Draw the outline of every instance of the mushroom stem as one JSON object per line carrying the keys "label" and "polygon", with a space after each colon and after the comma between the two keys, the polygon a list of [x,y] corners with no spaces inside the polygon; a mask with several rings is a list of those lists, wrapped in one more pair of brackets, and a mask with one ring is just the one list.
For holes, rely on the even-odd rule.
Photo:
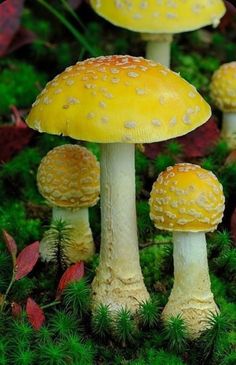
{"label": "mushroom stem", "polygon": [[146,34],[142,37],[146,40],[147,40],[146,49],[146,58],[155,62],[158,62],[169,68],[170,67],[171,49],[172,35],[170,34],[153,34],[148,35]]}
{"label": "mushroom stem", "polygon": [[203,232],[173,232],[174,256],[174,285],[167,304],[164,309],[162,315],[164,320],[176,315],[181,314],[187,325],[188,326],[189,334],[192,338],[198,337],[202,331],[209,327],[207,320],[211,313],[215,313],[219,312],[218,308],[215,304],[211,288],[208,266],[205,233]]}
{"label": "mushroom stem", "polygon": [[111,311],[115,311],[122,307],[126,307],[133,312],[137,310],[139,303],[149,298],[149,295],[144,284],[139,261],[139,256],[137,230],[135,196],[135,163],[134,156],[135,148],[134,144],[123,144],[114,143],[110,144],[103,144],[101,148],[101,222],[102,229],[101,236],[100,261],[95,278],[92,284],[93,296],[93,308],[101,303],[110,306]]}
{"label": "mushroom stem", "polygon": [[233,149],[236,148],[236,113],[234,112],[224,112],[223,115],[222,131],[221,134],[224,139],[228,142],[229,147]]}
{"label": "mushroom stem", "polygon": [[[71,228],[70,232],[69,237],[67,237],[68,244],[63,248],[64,260],[69,264],[74,263],[80,261],[87,261],[91,258],[95,251],[94,247],[94,243],[91,230],[90,228],[88,208],[72,209],[68,208],[56,207],[54,205],[53,209],[52,220],[61,220],[65,222]],[[48,240],[50,236],[50,228],[45,234],[43,239],[40,244],[40,251],[42,258],[46,261],[50,261],[52,253],[50,253],[50,245]]]}

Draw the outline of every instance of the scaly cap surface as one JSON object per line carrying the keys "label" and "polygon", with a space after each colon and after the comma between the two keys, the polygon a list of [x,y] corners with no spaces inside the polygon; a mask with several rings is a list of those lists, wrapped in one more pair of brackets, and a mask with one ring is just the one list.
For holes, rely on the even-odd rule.
{"label": "scaly cap surface", "polygon": [[93,9],[100,15],[115,25],[134,31],[152,33],[176,33],[198,29],[207,25],[218,26],[220,19],[225,13],[225,7],[222,0],[137,0],[90,0]]}
{"label": "scaly cap surface", "polygon": [[99,164],[95,157],[90,151],[83,147],[76,145],[67,144],[53,149],[43,158],[39,166],[37,176],[37,182],[39,190],[42,196],[49,201],[52,205],[60,207],[76,208],[89,207],[95,205],[99,199],[100,185],[100,169]]}
{"label": "scaly cap surface", "polygon": [[181,163],[168,168],[158,176],[157,180],[153,185],[149,202],[150,206],[150,216],[157,228],[165,230],[174,231],[202,232],[214,231],[222,219],[223,215],[225,198],[224,198],[222,186],[217,179],[215,175],[211,172],[201,168],[200,166],[186,163]]}
{"label": "scaly cap surface", "polygon": [[210,87],[212,99],[217,107],[224,112],[236,112],[236,62],[233,62],[221,65],[220,67],[213,75]]}
{"label": "scaly cap surface", "polygon": [[108,56],[86,60],[68,68],[48,84],[38,97],[32,108],[27,120],[29,126],[39,131],[54,134],[60,134],[77,139],[105,143],[119,142],[128,143],[146,143],[165,140],[185,134],[206,122],[211,114],[210,107],[191,84],[187,82],[178,75],[161,65],[145,59],[128,56]]}

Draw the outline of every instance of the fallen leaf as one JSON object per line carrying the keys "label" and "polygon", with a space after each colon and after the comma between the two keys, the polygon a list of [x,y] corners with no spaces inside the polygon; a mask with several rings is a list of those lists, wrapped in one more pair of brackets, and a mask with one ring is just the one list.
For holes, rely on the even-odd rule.
{"label": "fallen leaf", "polygon": [[23,9],[24,0],[6,0],[0,4],[0,31],[1,29],[0,36],[0,57],[4,55],[5,55],[6,52],[15,34],[18,30],[20,26],[20,17],[22,13]]}
{"label": "fallen leaf", "polygon": [[230,225],[231,235],[233,239],[233,240],[236,244],[236,207],[231,217]]}
{"label": "fallen leaf", "polygon": [[11,308],[13,317],[17,318],[21,317],[22,312],[22,308],[21,305],[15,302],[12,302],[11,304]]}
{"label": "fallen leaf", "polygon": [[212,116],[207,122],[193,131],[184,136],[177,138],[177,141],[182,144],[185,156],[191,158],[203,157],[208,154],[210,149],[215,145],[218,140],[220,136],[220,131],[217,126],[216,119]]}
{"label": "fallen leaf", "polygon": [[39,257],[39,243],[40,242],[36,241],[23,249],[18,256],[16,260],[16,269],[15,280],[19,280],[24,277],[29,273],[31,272],[37,262],[37,261]]}
{"label": "fallen leaf", "polygon": [[11,254],[14,259],[16,258],[17,251],[17,247],[16,243],[14,239],[7,231],[3,230],[3,235],[4,241],[10,254]]}
{"label": "fallen leaf", "polygon": [[236,8],[234,4],[233,6],[233,3],[229,1],[224,1],[226,8],[226,12],[224,16],[222,17],[219,25],[219,29],[224,33],[229,26],[234,25],[235,25],[236,15]]}
{"label": "fallen leaf", "polygon": [[66,270],[62,276],[58,285],[56,296],[56,299],[59,299],[62,293],[69,283],[79,280],[84,276],[84,263],[81,261],[71,266]]}
{"label": "fallen leaf", "polygon": [[11,106],[13,122],[13,124],[0,125],[0,164],[9,161],[13,155],[20,151],[24,147],[29,143],[33,135],[33,131],[25,124],[21,117],[19,110],[15,106]]}
{"label": "fallen leaf", "polygon": [[[215,118],[211,117],[207,122],[193,131],[189,133],[184,136],[179,137],[174,140],[182,145],[183,149],[183,158],[191,158],[204,157],[215,144],[220,136],[220,131],[217,126]],[[173,140],[168,140],[169,141],[145,144],[145,152],[144,152],[146,156],[152,159],[156,158],[157,155],[165,150],[167,143],[169,143]]]}
{"label": "fallen leaf", "polygon": [[39,305],[31,298],[29,297],[27,300],[26,309],[27,317],[30,323],[35,330],[39,330],[42,326],[45,320],[45,316],[43,311]]}
{"label": "fallen leaf", "polygon": [[29,30],[23,27],[20,27],[18,31],[16,32],[5,53],[8,54],[16,50],[25,45],[33,43],[37,37],[36,34]]}

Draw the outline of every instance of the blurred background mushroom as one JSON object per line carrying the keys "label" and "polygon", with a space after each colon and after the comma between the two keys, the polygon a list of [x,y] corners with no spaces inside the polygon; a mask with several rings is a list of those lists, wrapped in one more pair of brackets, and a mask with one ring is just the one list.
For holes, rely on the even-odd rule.
{"label": "blurred background mushroom", "polygon": [[219,310],[214,300],[211,288],[208,266],[206,243],[205,233],[214,231],[219,223],[222,221],[225,201],[222,186],[213,173],[204,169],[197,165],[186,163],[180,163],[169,167],[163,172],[158,177],[152,188],[150,200],[150,216],[154,223],[156,228],[163,230],[173,231],[174,257],[174,285],[167,303],[162,314],[164,321],[174,316],[181,315],[188,327],[189,335],[193,338],[199,337],[201,333],[209,326],[208,320],[211,314],[216,314]]}
{"label": "blurred background mushroom", "polygon": [[221,136],[226,140],[228,144],[231,149],[236,149],[236,62],[231,62],[221,65],[219,69],[213,74],[210,86],[211,92],[211,97],[216,106],[223,112],[222,125]]}
{"label": "blurred background mushroom", "polygon": [[88,261],[93,255],[95,251],[92,233],[90,228],[88,208],[94,206],[97,202],[99,198],[100,186],[100,170],[99,163],[94,155],[84,147],[77,145],[66,144],[55,148],[49,152],[42,160],[38,168],[37,179],[38,187],[41,194],[49,203],[52,207],[52,219],[54,223],[60,221],[65,224],[64,231],[66,235],[65,241],[62,247],[58,247],[54,238],[54,226],[46,231],[43,238],[40,243],[40,250],[41,258],[45,261],[57,261],[58,255],[62,263],[68,265],[80,261]]}
{"label": "blurred background mushroom", "polygon": [[222,0],[213,0],[209,1],[203,0],[198,1],[194,0],[189,1],[171,0],[167,1],[159,0],[139,0],[124,1],[118,0],[90,0],[91,5],[97,13],[115,25],[134,31],[142,33],[143,40],[147,41],[146,52],[146,58],[154,61],[159,62],[168,67],[170,66],[170,51],[173,34],[195,30],[203,27],[209,25],[217,26],[226,9]]}

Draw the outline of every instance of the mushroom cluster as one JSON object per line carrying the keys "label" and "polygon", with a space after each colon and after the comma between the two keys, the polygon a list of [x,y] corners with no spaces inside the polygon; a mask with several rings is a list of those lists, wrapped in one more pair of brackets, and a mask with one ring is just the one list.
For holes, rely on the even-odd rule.
{"label": "mushroom cluster", "polygon": [[199,166],[187,163],[181,163],[169,167],[163,172],[158,177],[152,188],[150,200],[150,216],[154,223],[156,228],[173,232],[174,256],[174,285],[167,304],[163,312],[163,318],[165,320],[180,313],[188,326],[189,333],[193,338],[199,336],[201,332],[209,326],[207,320],[210,314],[218,312],[210,286],[210,281],[208,267],[205,232],[210,232],[215,230],[217,226],[222,220],[225,200],[222,187],[215,175],[211,172],[203,169]]}
{"label": "mushroom cluster", "polygon": [[223,112],[222,131],[222,136],[228,143],[230,148],[236,148],[236,62],[233,62],[221,65],[219,69],[213,74],[212,80],[210,86],[211,93],[211,97],[217,107]]}
{"label": "mushroom cluster", "polygon": [[149,296],[144,284],[139,261],[136,215],[135,192],[135,162],[134,158],[135,144],[166,140],[170,138],[185,134],[207,121],[211,114],[210,107],[199,94],[196,89],[177,74],[163,66],[142,58],[127,56],[108,56],[86,60],[68,68],[50,82],[38,97],[32,108],[27,120],[29,126],[41,132],[64,135],[77,139],[101,143],[101,240],[100,261],[95,278],[92,284],[94,308],[101,303],[108,304],[112,312],[125,306],[133,312],[137,310],[139,303],[146,300]]}
{"label": "mushroom cluster", "polygon": [[167,66],[170,64],[170,46],[172,39],[172,34],[194,30],[201,28],[207,25],[217,26],[225,11],[224,1],[220,0],[190,0],[186,1],[180,0],[131,0],[127,1],[121,0],[90,0],[91,5],[97,13],[115,25],[137,32],[144,33],[143,38],[147,41],[146,58],[159,62]]}
{"label": "mushroom cluster", "polygon": [[[60,248],[63,262],[68,265],[80,261],[88,261],[94,253],[94,244],[89,222],[88,208],[94,206],[97,202],[99,198],[100,188],[100,169],[99,164],[94,155],[84,147],[77,145],[66,144],[55,148],[49,152],[42,160],[38,168],[37,179],[38,188],[41,194],[52,206],[52,220],[62,220],[68,226],[70,232],[65,246]],[[40,250],[41,258],[45,261],[53,261],[57,255],[57,247],[55,247],[55,243],[51,238],[51,230],[49,229],[45,234],[40,244]]]}

